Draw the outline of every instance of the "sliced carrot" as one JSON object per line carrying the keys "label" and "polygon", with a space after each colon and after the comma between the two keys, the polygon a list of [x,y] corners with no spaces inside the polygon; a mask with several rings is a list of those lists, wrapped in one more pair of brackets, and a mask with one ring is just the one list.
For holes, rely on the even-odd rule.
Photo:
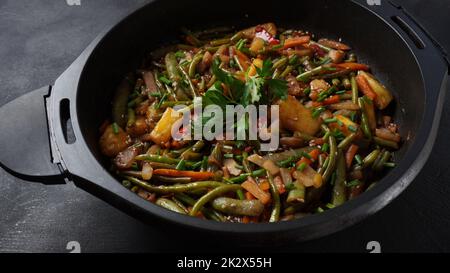
{"label": "sliced carrot", "polygon": [[259,185],[260,189],[264,191],[268,191],[270,189],[270,185],[268,181],[267,180],[263,180],[263,181],[259,183]]}
{"label": "sliced carrot", "polygon": [[246,224],[250,223],[250,217],[248,216],[244,216],[242,219],[242,223]]}
{"label": "sliced carrot", "polygon": [[276,176],[273,181],[276,186],[279,193],[280,194],[284,194],[286,191],[285,184],[284,184],[282,179],[281,176]]}
{"label": "sliced carrot", "polygon": [[269,203],[271,199],[271,198],[270,194],[262,190],[261,189],[253,178],[249,178],[248,180],[243,183],[242,184],[241,186],[259,200],[265,205]]}
{"label": "sliced carrot", "polygon": [[302,45],[310,42],[311,38],[310,36],[301,36],[299,37],[289,38],[285,40],[284,47],[284,49],[286,49]]}
{"label": "sliced carrot", "polygon": [[348,69],[354,71],[356,71],[361,70],[366,71],[370,70],[369,66],[365,65],[366,64],[354,63],[341,63],[337,64],[332,65],[339,68]]}
{"label": "sliced carrot", "polygon": [[242,52],[236,49],[236,51],[235,49],[236,55],[239,61],[239,63],[244,71],[247,71],[251,64],[251,60]]}
{"label": "sliced carrot", "polygon": [[323,105],[328,105],[335,104],[340,102],[340,96],[338,95],[334,95],[323,101]]}
{"label": "sliced carrot", "polygon": [[254,200],[255,198],[250,192],[246,192],[245,194],[246,200]]}
{"label": "sliced carrot", "polygon": [[377,98],[377,94],[373,91],[369,84],[367,80],[364,76],[360,75],[356,76],[356,81],[359,88],[363,94],[373,101],[374,100]]}
{"label": "sliced carrot", "polygon": [[303,158],[299,160],[296,165],[297,167],[304,163],[308,164],[306,165],[311,165],[313,161],[312,160],[316,161],[317,160],[319,155],[320,155],[320,150],[318,149],[313,149],[309,154],[309,156],[312,158],[310,159],[306,157],[301,157]]}
{"label": "sliced carrot", "polygon": [[159,175],[173,177],[189,177],[195,180],[206,180],[212,178],[215,174],[211,172],[203,172],[185,171],[169,169],[156,169],[158,170],[154,170],[153,174],[155,175]]}
{"label": "sliced carrot", "polygon": [[359,149],[358,145],[352,144],[348,149],[345,156],[346,160],[347,168],[350,168],[352,164],[354,158]]}

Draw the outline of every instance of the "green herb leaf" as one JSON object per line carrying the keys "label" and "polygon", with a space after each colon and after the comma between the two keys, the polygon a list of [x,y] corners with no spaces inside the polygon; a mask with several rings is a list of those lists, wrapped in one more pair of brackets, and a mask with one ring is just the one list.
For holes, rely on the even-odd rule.
{"label": "green herb leaf", "polygon": [[274,99],[279,99],[286,100],[288,96],[288,85],[287,81],[278,79],[272,79],[268,81],[269,90],[272,95],[273,95]]}
{"label": "green herb leaf", "polygon": [[264,86],[265,82],[266,81],[262,78],[256,77],[250,77],[245,85],[245,87],[243,95],[240,100],[241,104],[245,107],[251,104],[258,102],[261,98],[261,91]]}

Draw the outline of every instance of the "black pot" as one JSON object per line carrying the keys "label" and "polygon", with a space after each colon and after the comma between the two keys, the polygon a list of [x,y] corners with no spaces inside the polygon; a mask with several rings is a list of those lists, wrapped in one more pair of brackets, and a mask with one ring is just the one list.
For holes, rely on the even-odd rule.
{"label": "black pot", "polygon": [[[262,238],[279,242],[307,240],[335,232],[351,225],[383,208],[403,191],[413,180],[423,166],[429,155],[436,136],[444,98],[448,66],[438,45],[402,8],[384,0],[381,6],[371,6],[366,3],[375,1],[273,1],[269,4],[258,1],[227,1],[226,5],[214,6],[208,1],[177,1],[168,0],[150,2],[98,37],[56,81],[54,85],[34,91],[2,107],[0,111],[1,133],[1,148],[0,161],[6,170],[25,179],[47,183],[61,182],[65,178],[74,181],[77,186],[101,198],[107,202],[147,222],[154,221],[155,217],[170,223],[209,232],[215,232],[228,237],[244,237],[254,241]],[[168,44],[177,38],[181,27],[192,29],[204,29],[215,26],[226,26],[245,27],[271,20],[281,26],[290,26],[309,30],[321,37],[342,38],[355,49],[362,62],[370,64],[378,76],[396,95],[395,119],[400,125],[402,135],[407,137],[407,141],[395,155],[399,166],[394,169],[371,190],[335,209],[299,220],[272,224],[255,224],[247,225],[207,221],[174,213],[142,199],[122,186],[108,171],[109,162],[100,154],[98,143],[98,127],[110,114],[112,92],[126,73],[138,67],[145,54],[163,44]]]}

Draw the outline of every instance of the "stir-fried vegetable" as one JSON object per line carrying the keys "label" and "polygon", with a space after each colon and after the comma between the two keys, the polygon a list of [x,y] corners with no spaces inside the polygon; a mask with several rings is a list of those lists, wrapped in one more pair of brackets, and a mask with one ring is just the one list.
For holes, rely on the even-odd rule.
{"label": "stir-fried vegetable", "polygon": [[[372,73],[369,65],[360,62],[348,44],[326,38],[316,40],[313,34],[302,30],[278,28],[273,22],[226,34],[226,29],[196,32],[184,31],[184,41],[179,45],[168,47],[153,53],[135,73],[130,73],[120,84],[114,94],[111,121],[105,121],[100,130],[100,151],[111,160],[112,168],[124,186],[146,200],[174,212],[215,221],[248,223],[263,222],[275,222],[296,218],[297,213],[312,214],[331,209],[357,197],[369,189],[390,169],[397,165],[392,160],[402,141],[398,128],[389,113],[394,96]],[[266,124],[267,133],[279,125],[280,147],[272,152],[261,151],[262,140],[241,140],[173,139],[173,125],[180,125],[182,113],[190,113],[190,122],[204,125],[215,118],[197,117],[194,111],[194,100],[201,97],[204,106],[216,105],[223,110],[226,106],[275,105],[279,107],[279,120],[272,124]],[[180,127],[177,135],[183,135],[193,128]],[[245,136],[250,125],[245,116],[241,121],[246,124]],[[180,105],[188,106],[181,110],[174,110]]]}

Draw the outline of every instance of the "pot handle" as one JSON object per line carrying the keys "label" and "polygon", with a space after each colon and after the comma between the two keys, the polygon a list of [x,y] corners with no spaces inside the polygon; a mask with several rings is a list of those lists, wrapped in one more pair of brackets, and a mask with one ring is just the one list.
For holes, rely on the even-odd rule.
{"label": "pot handle", "polygon": [[53,163],[46,111],[46,99],[49,95],[52,86],[46,86],[24,95],[6,104],[0,108],[0,166],[13,175],[26,180],[40,182],[47,184],[58,184],[63,183],[61,166]]}
{"label": "pot handle", "polygon": [[[410,46],[411,49],[420,59],[421,64],[425,67],[433,67],[445,70],[445,74],[450,73],[450,62],[448,54],[444,48],[407,10],[393,0],[381,1],[383,0],[352,0],[360,5],[370,10],[385,20],[400,33],[404,33],[408,38],[405,39]],[[441,71],[437,70],[436,76],[442,78]]]}

